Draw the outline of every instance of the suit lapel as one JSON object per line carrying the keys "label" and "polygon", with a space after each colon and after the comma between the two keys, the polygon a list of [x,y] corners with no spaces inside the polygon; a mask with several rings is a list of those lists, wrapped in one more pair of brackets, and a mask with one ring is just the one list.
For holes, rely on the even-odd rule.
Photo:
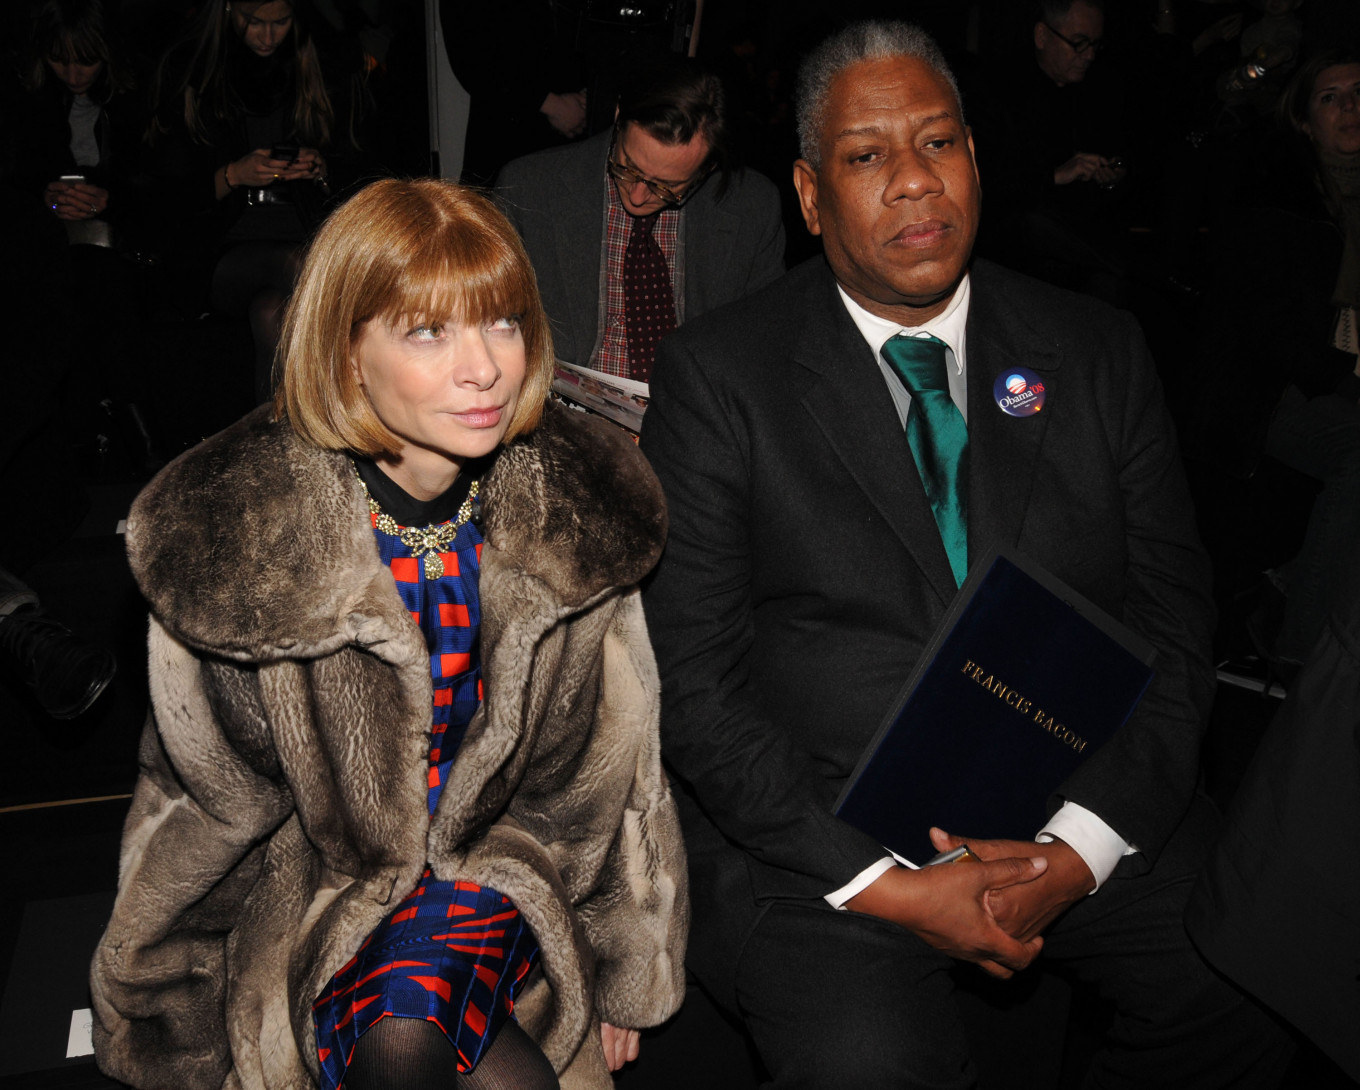
{"label": "suit lapel", "polygon": [[[1062,411],[1052,389],[1054,373],[1058,370],[1058,357],[1051,347],[1042,344],[1027,322],[1006,304],[1003,292],[985,267],[974,269],[967,337],[968,426],[970,443],[969,489],[969,562],[993,546],[1012,546],[1018,541],[1027,510],[1045,432],[1052,410]],[[1031,417],[1013,417],[1000,410],[993,396],[995,379],[1020,367],[1033,371],[1045,382],[1047,399],[1042,410]]]}
{"label": "suit lapel", "polygon": [[799,384],[798,397],[839,459],[914,560],[943,603],[948,601],[956,591],[948,559],[906,439],[873,355],[842,304],[829,271],[810,293],[795,359],[802,369],[791,380]]}

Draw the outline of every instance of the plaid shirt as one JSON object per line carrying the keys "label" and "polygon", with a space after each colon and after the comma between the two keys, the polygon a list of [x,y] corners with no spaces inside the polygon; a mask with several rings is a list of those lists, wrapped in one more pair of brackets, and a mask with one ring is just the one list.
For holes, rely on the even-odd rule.
{"label": "plaid shirt", "polygon": [[[622,206],[615,184],[606,171],[604,178],[607,191],[607,214],[604,257],[606,264],[604,312],[604,327],[598,351],[588,364],[594,369],[619,377],[630,377],[624,305],[623,271],[625,254],[631,232],[632,218]],[[670,207],[660,212],[653,234],[664,256],[674,292],[676,256],[681,209]],[[681,308],[677,299],[677,316]]]}

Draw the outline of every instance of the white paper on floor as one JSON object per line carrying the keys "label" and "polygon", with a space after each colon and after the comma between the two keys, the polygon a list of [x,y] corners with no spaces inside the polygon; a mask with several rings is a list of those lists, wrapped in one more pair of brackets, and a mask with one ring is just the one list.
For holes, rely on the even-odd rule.
{"label": "white paper on floor", "polygon": [[91,1009],[80,1009],[72,1011],[66,1054],[67,1058],[93,1055],[93,1050],[91,1033],[92,1013]]}

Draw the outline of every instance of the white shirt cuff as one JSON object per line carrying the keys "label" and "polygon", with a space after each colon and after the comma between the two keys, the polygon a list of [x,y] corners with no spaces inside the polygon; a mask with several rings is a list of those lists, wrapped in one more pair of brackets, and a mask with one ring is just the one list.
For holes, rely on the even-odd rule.
{"label": "white shirt cuff", "polygon": [[1136,853],[1137,849],[1124,840],[1104,821],[1094,813],[1074,802],[1065,802],[1061,808],[1052,816],[1035,838],[1037,842],[1046,843],[1059,838],[1073,848],[1086,864],[1095,878],[1095,893],[1108,878],[1122,856]]}
{"label": "white shirt cuff", "polygon": [[861,872],[848,883],[830,894],[825,895],[825,900],[834,908],[839,910],[844,909],[846,902],[865,889],[886,872],[896,865],[894,858],[888,856],[879,860]]}

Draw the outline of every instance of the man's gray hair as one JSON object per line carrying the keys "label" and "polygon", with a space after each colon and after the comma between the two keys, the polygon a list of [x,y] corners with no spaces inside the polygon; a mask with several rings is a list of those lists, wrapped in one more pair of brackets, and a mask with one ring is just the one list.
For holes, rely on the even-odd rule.
{"label": "man's gray hair", "polygon": [[918,60],[947,80],[962,113],[961,97],[955,77],[938,45],[926,32],[916,25],[898,21],[862,21],[850,25],[824,41],[806,57],[799,71],[795,95],[797,121],[801,156],[817,170],[820,166],[819,139],[831,84],[842,71],[858,63],[895,57],[906,57]]}

